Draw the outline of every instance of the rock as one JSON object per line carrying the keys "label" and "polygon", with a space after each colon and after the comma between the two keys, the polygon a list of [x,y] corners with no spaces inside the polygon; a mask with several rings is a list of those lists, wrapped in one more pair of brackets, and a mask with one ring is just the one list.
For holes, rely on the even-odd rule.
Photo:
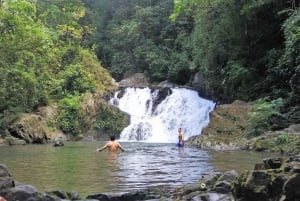
{"label": "rock", "polygon": [[294,173],[300,173],[300,162],[296,161],[292,161],[294,162],[291,162],[291,168]]}
{"label": "rock", "polygon": [[26,145],[27,144],[25,140],[14,137],[8,136],[10,137],[5,137],[6,142],[10,145]]}
{"label": "rock", "polygon": [[27,143],[46,143],[50,140],[53,140],[55,136],[55,132],[49,129],[46,120],[39,115],[35,114],[21,114],[18,119],[18,120],[8,127],[8,130],[11,136],[15,138],[24,140]]}
{"label": "rock", "polygon": [[238,174],[235,170],[231,170],[226,172],[219,177],[213,188],[217,193],[226,194],[231,192],[231,185],[234,180],[238,175]]}
{"label": "rock", "polygon": [[214,193],[206,193],[204,194],[198,195],[192,198],[191,201],[234,201],[234,199],[230,196],[226,194]]}
{"label": "rock", "polygon": [[210,121],[207,127],[203,128],[201,135],[195,136],[189,139],[187,143],[191,145],[196,146],[203,149],[228,150],[237,150],[246,148],[247,140],[244,131],[248,123],[248,114],[251,108],[251,104],[244,102],[240,101],[236,101],[231,104],[226,104],[217,106],[214,111],[210,113]]}
{"label": "rock", "polygon": [[8,194],[7,192],[6,198],[7,200],[18,201],[42,201],[42,200],[39,196],[39,194],[37,190],[32,186],[28,185],[20,185],[22,186],[17,186],[13,188],[9,189]]}
{"label": "rock", "polygon": [[162,81],[164,82],[160,82],[157,86],[157,87],[162,88],[172,88],[179,87],[179,85],[166,81]]}
{"label": "rock", "polygon": [[300,193],[299,189],[300,185],[300,175],[299,173],[295,173],[297,174],[292,175],[292,177],[287,180],[283,187],[283,190],[287,200],[296,201],[296,200],[300,200]]}
{"label": "rock", "polygon": [[210,88],[209,83],[202,72],[200,71],[196,73],[193,78],[189,84],[191,87],[196,88],[197,88],[198,91],[201,91],[201,97],[208,97],[206,98],[211,99],[213,96],[213,99],[221,99],[221,97],[217,98],[216,96],[211,93],[213,93],[211,89]]}
{"label": "rock", "polygon": [[65,140],[63,136],[59,135],[55,138],[54,143],[53,147],[54,146],[55,147],[59,147],[64,146],[64,145],[63,141]]}
{"label": "rock", "polygon": [[103,201],[120,201],[118,200],[126,201],[143,200],[147,199],[146,198],[146,194],[145,193],[141,191],[136,191],[138,192],[130,192],[112,193],[102,193],[98,194],[88,195],[86,199],[95,199]]}
{"label": "rock", "polygon": [[265,169],[276,169],[281,167],[283,162],[281,158],[276,158],[278,159],[265,159],[263,160]]}
{"label": "rock", "polygon": [[203,175],[201,179],[199,181],[200,185],[203,184],[205,184],[206,188],[212,188],[216,182],[222,174],[220,173],[210,173],[212,174],[207,174]]}
{"label": "rock", "polygon": [[2,196],[6,196],[8,190],[11,188],[15,187],[15,183],[11,175],[8,171],[6,166],[2,164],[0,164],[0,195]]}
{"label": "rock", "polygon": [[219,181],[221,182],[217,182],[214,188],[214,189],[217,193],[226,194],[231,192],[231,183],[227,181]]}
{"label": "rock", "polygon": [[122,80],[118,83],[119,87],[145,87],[149,86],[149,84],[144,74],[140,73],[136,73],[129,77]]}
{"label": "rock", "polygon": [[228,171],[223,174],[219,177],[218,181],[227,181],[232,182],[238,175],[237,171],[233,170],[229,171]]}
{"label": "rock", "polygon": [[52,191],[48,192],[50,191],[45,192],[42,196],[43,200],[51,201],[54,200],[52,201],[61,200],[81,200],[80,194],[77,192],[66,192],[62,190],[58,190],[56,191]]}
{"label": "rock", "polygon": [[268,188],[271,181],[271,175],[267,173],[267,171],[262,170],[259,170],[255,171],[250,171],[249,174],[246,172],[239,176],[233,187],[234,188],[233,192],[234,196],[237,200],[250,201],[266,201],[270,200],[270,195],[267,193],[269,193]]}

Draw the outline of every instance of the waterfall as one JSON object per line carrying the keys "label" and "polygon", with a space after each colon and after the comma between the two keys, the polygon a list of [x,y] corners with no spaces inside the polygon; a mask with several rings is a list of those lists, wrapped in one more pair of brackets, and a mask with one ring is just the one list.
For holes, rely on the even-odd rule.
{"label": "waterfall", "polygon": [[152,90],[149,88],[125,88],[124,91],[120,91],[116,92],[114,97],[109,102],[130,115],[130,124],[120,133],[121,141],[136,141],[153,142],[174,143],[178,141],[178,128],[181,127],[184,133],[185,140],[192,136],[200,134],[202,130],[209,122],[209,113],[214,109],[215,103],[209,100],[199,97],[198,92],[184,88],[173,88],[169,89],[162,99],[160,89]]}

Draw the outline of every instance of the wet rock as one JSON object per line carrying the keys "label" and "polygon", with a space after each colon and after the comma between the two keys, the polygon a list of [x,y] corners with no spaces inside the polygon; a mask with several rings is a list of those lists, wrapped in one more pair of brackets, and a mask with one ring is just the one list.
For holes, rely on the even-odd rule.
{"label": "wet rock", "polygon": [[8,127],[8,131],[10,135],[11,136],[15,138],[23,140],[27,143],[37,143],[41,144],[46,143],[50,140],[54,139],[55,135],[53,131],[50,130],[45,119],[42,116],[34,114],[20,114],[18,118],[13,124]]}
{"label": "wet rock", "polygon": [[54,145],[52,146],[56,147],[59,147],[64,146],[64,142],[62,141],[66,140],[61,136],[57,136],[54,141]]}
{"label": "wet rock", "polygon": [[214,189],[217,193],[226,194],[231,192],[231,183],[227,181],[221,181],[217,183],[216,184]]}
{"label": "wet rock", "polygon": [[171,88],[180,87],[180,86],[174,83],[168,82],[170,81],[164,81],[160,82],[157,86],[157,87],[162,88]]}
{"label": "wet rock", "polygon": [[28,185],[20,185],[22,186],[17,186],[13,188],[9,189],[9,190],[6,196],[4,197],[8,200],[17,201],[42,201],[42,200],[39,196],[39,194],[37,190],[32,186]]}
{"label": "wet rock", "polygon": [[292,176],[286,182],[283,187],[283,190],[287,200],[296,201],[296,200],[300,200],[300,193],[299,189],[300,185],[300,174],[297,173]]}
{"label": "wet rock", "polygon": [[207,193],[199,195],[198,195],[192,198],[191,201],[232,201],[234,200],[230,195],[217,193]]}
{"label": "wet rock", "polygon": [[88,195],[86,199],[94,199],[104,201],[120,201],[118,200],[126,201],[143,200],[147,199],[146,198],[146,194],[142,191],[137,191],[139,192],[130,192],[112,193],[102,193],[90,195]]}
{"label": "wet rock", "polygon": [[129,77],[122,80],[118,83],[119,87],[145,87],[149,86],[149,84],[144,74],[140,73],[136,73]]}
{"label": "wet rock", "polygon": [[268,187],[268,186],[271,181],[271,175],[267,173],[268,172],[263,170],[260,170],[256,171],[246,172],[240,175],[237,180],[234,184],[234,188],[233,192],[234,196],[237,200],[250,201],[265,201],[269,200]]}
{"label": "wet rock", "polygon": [[294,173],[300,173],[300,162],[296,161],[298,162],[291,162],[291,168]]}
{"label": "wet rock", "polygon": [[207,174],[203,175],[199,182],[201,186],[202,183],[203,188],[205,184],[205,188],[212,188],[218,179],[222,174],[220,173],[210,173],[212,174]]}
{"label": "wet rock", "polygon": [[265,159],[263,160],[265,169],[276,169],[281,167],[282,165],[282,158],[271,159],[267,158],[269,159]]}
{"label": "wet rock", "polygon": [[53,146],[55,147],[59,147],[64,146],[64,143],[61,141],[55,141]]}
{"label": "wet rock", "polygon": [[251,104],[244,102],[240,101],[236,101],[231,104],[226,104],[217,106],[214,111],[210,113],[210,121],[208,126],[203,129],[201,135],[191,137],[187,143],[191,145],[196,146],[203,149],[226,150],[235,150],[246,149],[248,140],[246,138],[245,129],[248,124],[249,112],[252,106]]}
{"label": "wet rock", "polygon": [[152,112],[154,112],[157,107],[168,95],[172,94],[172,90],[169,88],[160,88],[158,91],[157,95],[153,101]]}
{"label": "wet rock", "polygon": [[5,139],[9,146],[10,145],[25,145],[27,144],[25,140],[9,136],[7,137],[5,137]]}
{"label": "wet rock", "polygon": [[56,191],[48,191],[44,193],[42,197],[43,197],[43,200],[51,201],[54,200],[52,201],[63,200],[81,200],[80,194],[77,192],[66,192],[62,190],[58,190]]}
{"label": "wet rock", "polygon": [[300,193],[298,187],[300,184],[300,174],[294,171],[298,169],[298,165],[299,165],[297,161],[293,161],[293,157],[286,159],[281,158],[269,159],[265,159],[264,163],[266,170],[262,170],[246,171],[239,175],[233,184],[232,193],[236,200],[247,201],[253,201],[251,200],[260,201],[293,201],[300,200]]}
{"label": "wet rock", "polygon": [[221,175],[218,180],[221,181],[227,181],[232,182],[238,175],[237,171],[235,170],[230,170],[232,171],[228,171]]}
{"label": "wet rock", "polygon": [[7,169],[6,165],[0,164],[0,195],[4,196],[6,195],[8,190],[11,188],[15,187],[15,183],[11,175]]}

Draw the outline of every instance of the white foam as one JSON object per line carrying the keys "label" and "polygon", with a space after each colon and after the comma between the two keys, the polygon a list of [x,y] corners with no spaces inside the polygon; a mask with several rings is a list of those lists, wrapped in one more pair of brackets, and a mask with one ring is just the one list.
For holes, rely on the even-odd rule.
{"label": "white foam", "polygon": [[118,103],[117,106],[123,111],[129,114],[131,118],[130,121],[130,125],[123,130],[121,134],[121,141],[137,141],[171,143],[177,142],[178,128],[181,127],[185,135],[185,140],[192,136],[201,134],[202,129],[209,123],[209,113],[214,109],[215,103],[209,100],[201,98],[196,91],[183,88],[172,88],[172,93],[169,95],[152,111],[153,106],[153,102],[157,96],[158,92],[157,90],[151,92],[150,88],[126,88],[124,95],[118,100],[117,95],[118,91],[115,96],[110,102]]}

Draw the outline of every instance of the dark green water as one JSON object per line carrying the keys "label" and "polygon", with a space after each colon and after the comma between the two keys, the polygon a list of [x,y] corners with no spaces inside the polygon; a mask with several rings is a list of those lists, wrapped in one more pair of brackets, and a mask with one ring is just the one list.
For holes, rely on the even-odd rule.
{"label": "dark green water", "polygon": [[51,144],[47,145],[32,145],[20,146],[0,147],[0,163],[5,164],[15,180],[20,183],[31,185],[35,187],[41,192],[49,190],[54,190],[77,191],[83,196],[94,193],[106,192],[129,191],[135,189],[140,189],[152,186],[166,185],[173,187],[196,182],[200,178],[202,174],[218,171],[253,169],[254,163],[261,162],[262,158],[270,157],[270,154],[263,153],[218,151],[220,152],[201,150],[187,147],[179,149],[172,144],[142,143],[121,143],[126,150],[116,156],[110,155],[105,151],[101,153],[94,151],[105,143],[93,141],[91,142],[66,142],[64,147],[55,147]]}

